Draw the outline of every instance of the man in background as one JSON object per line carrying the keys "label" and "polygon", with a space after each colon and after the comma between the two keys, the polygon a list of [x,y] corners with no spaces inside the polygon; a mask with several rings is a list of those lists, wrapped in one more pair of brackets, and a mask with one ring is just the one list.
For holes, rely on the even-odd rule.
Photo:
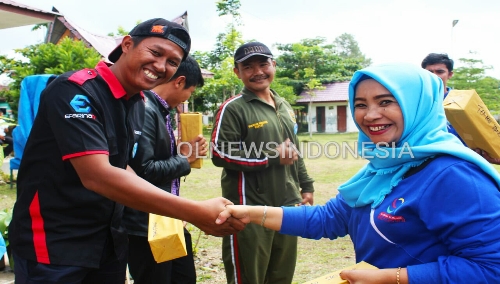
{"label": "man in background", "polygon": [[425,57],[421,63],[421,67],[438,76],[443,81],[444,89],[444,99],[451,89],[447,84],[448,80],[452,78],[453,74],[454,61],[449,58],[447,54],[431,53]]}
{"label": "man in background", "polygon": [[7,122],[6,122],[4,118],[4,114],[1,110],[0,113],[0,144],[3,148],[3,156],[6,157],[13,151],[13,144],[12,133],[11,131],[14,127],[9,126]]}
{"label": "man in background", "polygon": [[[448,80],[452,78],[453,74],[454,62],[447,54],[431,53],[425,57],[421,63],[421,67],[438,76],[443,81],[444,89],[444,95],[443,100],[447,96],[451,89],[447,84]],[[491,157],[487,152],[481,149],[474,149],[475,151],[489,162],[495,164],[500,164],[500,159],[496,159]],[[454,134],[465,146],[465,143],[451,124],[447,121],[448,128],[448,132]]]}
{"label": "man in background", "polygon": [[[276,70],[276,63],[269,48],[260,42],[250,42],[239,47],[234,54],[235,67],[234,72],[245,86],[240,94],[231,98],[222,104],[216,116],[212,136],[212,160],[215,166],[223,167],[221,181],[222,195],[236,204],[249,205],[294,206],[305,204],[313,204],[313,180],[308,176],[303,159],[299,157],[293,145],[298,145],[297,128],[294,112],[290,105],[274,91],[270,89]],[[223,259],[228,283],[249,284],[261,283],[288,284],[292,282],[297,258],[297,237],[284,235],[261,226],[266,222],[264,217],[261,225],[249,224],[246,229],[234,235],[223,238]]]}
{"label": "man in background", "polygon": [[[180,178],[189,174],[191,170],[190,165],[197,157],[205,156],[207,151],[207,141],[201,134],[190,142],[190,146],[183,143],[178,154],[174,133],[172,126],[171,111],[184,101],[188,100],[197,87],[202,87],[204,83],[200,67],[194,58],[189,56],[180,65],[173,77],[167,82],[156,87],[150,91],[144,91],[146,102],[144,125],[135,156],[130,160],[129,165],[138,175],[163,190],[179,196],[180,184]],[[136,284],[196,284],[196,273],[192,249],[191,235],[188,230],[184,229],[184,233],[186,244],[187,256],[160,263],[156,263],[152,254],[148,240],[148,213],[125,207],[123,222],[127,230],[129,238],[129,250],[128,261],[130,273]]]}

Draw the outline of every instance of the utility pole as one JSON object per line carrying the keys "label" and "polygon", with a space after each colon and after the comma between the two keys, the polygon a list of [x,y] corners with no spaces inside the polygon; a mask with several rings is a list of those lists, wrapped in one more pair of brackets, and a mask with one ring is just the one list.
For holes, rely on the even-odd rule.
{"label": "utility pole", "polygon": [[451,37],[450,56],[449,54],[450,58],[453,58],[454,56],[454,48],[453,50],[454,44],[454,33],[453,35],[454,28],[459,21],[460,20],[454,20],[452,21],[451,36]]}

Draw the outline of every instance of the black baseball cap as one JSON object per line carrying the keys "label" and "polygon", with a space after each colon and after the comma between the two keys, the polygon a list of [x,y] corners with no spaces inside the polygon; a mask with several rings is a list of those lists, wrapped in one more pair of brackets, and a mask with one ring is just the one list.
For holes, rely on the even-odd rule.
{"label": "black baseball cap", "polygon": [[259,42],[250,42],[240,46],[236,51],[234,57],[235,64],[236,63],[240,63],[244,61],[253,56],[260,55],[260,56],[264,56],[269,58],[273,58],[273,55],[267,46]]}
{"label": "black baseball cap", "polygon": [[[162,18],[155,18],[146,21],[139,24],[130,31],[129,34],[132,37],[159,37],[167,39],[173,42],[179,46],[184,52],[183,61],[189,53],[191,46],[191,39],[187,30],[182,26],[176,23],[166,20]],[[108,59],[113,63],[117,61],[122,53],[121,43],[109,54]]]}

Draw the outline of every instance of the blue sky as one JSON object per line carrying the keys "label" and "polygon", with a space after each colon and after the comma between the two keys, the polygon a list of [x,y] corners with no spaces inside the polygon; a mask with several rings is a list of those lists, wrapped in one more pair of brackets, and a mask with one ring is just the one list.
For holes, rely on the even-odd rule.
{"label": "blue sky", "polygon": [[[402,61],[419,65],[422,59],[430,52],[447,52],[457,61],[461,57],[481,59],[485,64],[494,67],[487,74],[500,79],[500,41],[498,34],[500,30],[500,0],[377,0],[291,0],[283,1],[261,0],[241,0],[242,6],[240,10],[244,26],[240,28],[245,39],[256,39],[271,47],[275,43],[293,43],[305,38],[324,37],[331,41],[344,32],[352,34],[358,42],[362,52],[375,63]],[[208,51],[213,48],[217,34],[223,31],[230,18],[217,16],[215,9],[215,0],[152,1],[148,0],[99,0],[76,1],[72,0],[14,0],[21,3],[50,11],[53,5],[63,14],[82,28],[97,34],[104,34],[115,31],[119,25],[130,30],[137,21],[157,17],[171,19],[187,11],[191,35],[193,39],[193,50]],[[14,48],[18,48],[43,41],[44,32],[31,32],[29,27],[0,30],[0,53],[5,54]],[[452,29],[452,20],[459,20],[458,24]],[[470,55],[468,51],[474,51],[475,55]]]}

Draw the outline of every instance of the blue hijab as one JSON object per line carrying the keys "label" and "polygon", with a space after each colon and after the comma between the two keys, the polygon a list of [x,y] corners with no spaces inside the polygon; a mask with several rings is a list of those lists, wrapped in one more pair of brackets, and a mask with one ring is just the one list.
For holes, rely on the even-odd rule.
{"label": "blue hijab", "polygon": [[349,86],[349,98],[352,117],[354,117],[354,110],[353,106],[357,84],[368,76],[375,80],[389,90],[398,102],[402,111],[404,122],[404,129],[401,137],[394,148],[376,147],[355,123],[359,130],[358,145],[358,153],[368,159],[369,163],[350,179],[338,188],[339,191],[350,207],[360,207],[368,205],[375,209],[402,179],[404,175],[410,168],[418,166],[431,157],[444,154],[455,156],[475,164],[494,179],[500,187],[500,175],[486,160],[473,151],[462,144],[454,135],[447,132],[447,123],[443,106],[443,83],[439,78],[428,71],[414,65],[402,63],[395,63],[369,67],[355,72]]}

